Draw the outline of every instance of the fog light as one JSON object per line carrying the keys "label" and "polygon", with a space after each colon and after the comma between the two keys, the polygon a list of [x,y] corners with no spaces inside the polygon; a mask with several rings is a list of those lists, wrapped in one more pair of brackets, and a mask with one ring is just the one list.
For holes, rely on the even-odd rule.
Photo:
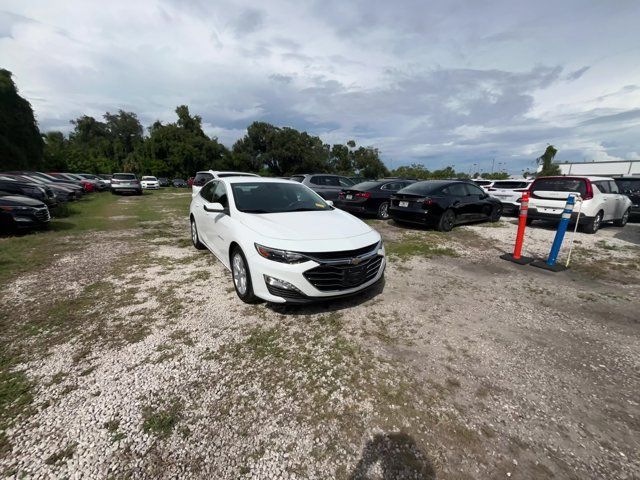
{"label": "fog light", "polygon": [[290,283],[267,275],[264,275],[265,282],[269,285],[274,287],[288,290],[295,291],[302,293],[299,289]]}

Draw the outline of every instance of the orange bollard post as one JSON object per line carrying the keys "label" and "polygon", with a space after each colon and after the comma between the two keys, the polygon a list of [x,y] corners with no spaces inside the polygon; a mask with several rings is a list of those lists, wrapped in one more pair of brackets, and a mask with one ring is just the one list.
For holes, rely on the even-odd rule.
{"label": "orange bollard post", "polygon": [[530,264],[534,259],[530,257],[524,257],[521,255],[528,213],[529,191],[524,191],[521,200],[518,228],[513,254],[503,254],[500,258],[522,265]]}

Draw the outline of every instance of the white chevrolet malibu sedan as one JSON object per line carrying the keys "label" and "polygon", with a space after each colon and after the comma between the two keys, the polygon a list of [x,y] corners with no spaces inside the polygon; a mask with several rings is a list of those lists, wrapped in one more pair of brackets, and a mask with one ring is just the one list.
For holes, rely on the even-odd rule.
{"label": "white chevrolet malibu sedan", "polygon": [[384,247],[379,233],[357,218],[335,207],[306,186],[292,181],[264,178],[228,177],[209,181],[192,199],[190,210],[191,235],[194,246],[199,249],[207,248],[231,271],[236,292],[243,302],[251,303],[261,299],[275,303],[302,303],[351,295],[372,286],[382,279],[386,265]]}

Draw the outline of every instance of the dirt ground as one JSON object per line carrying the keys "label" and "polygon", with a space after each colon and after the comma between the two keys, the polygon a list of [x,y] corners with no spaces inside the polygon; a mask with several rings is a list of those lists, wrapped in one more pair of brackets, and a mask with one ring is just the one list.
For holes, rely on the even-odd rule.
{"label": "dirt ground", "polygon": [[[105,215],[121,228],[90,231],[75,237],[59,234],[52,240],[50,260],[10,278],[0,287],[0,318],[6,358],[14,362],[3,375],[5,401],[4,430],[0,436],[0,473],[15,478],[214,478],[463,479],[640,478],[640,224],[604,228],[596,235],[577,234],[571,269],[560,274],[512,264],[498,258],[513,245],[515,219],[458,228],[448,234],[402,227],[389,222],[367,221],[384,236],[389,258],[384,285],[349,300],[305,307],[247,306],[236,297],[229,274],[211,254],[191,247],[186,212],[188,194],[171,194],[180,208],[166,208],[167,202],[151,202],[148,208],[161,209],[162,219],[126,224],[132,202],[149,202],[148,196],[117,199]],[[526,254],[546,256],[555,231],[547,225],[533,226],[527,229]]]}

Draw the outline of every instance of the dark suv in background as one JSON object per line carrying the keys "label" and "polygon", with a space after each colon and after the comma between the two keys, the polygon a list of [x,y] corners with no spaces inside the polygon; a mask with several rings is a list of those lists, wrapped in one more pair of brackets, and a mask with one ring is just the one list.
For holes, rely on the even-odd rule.
{"label": "dark suv in background", "polygon": [[632,204],[630,214],[635,217],[640,216],[640,177],[621,177],[619,178],[615,178],[615,182],[617,185],[620,193],[627,196],[631,200]]}
{"label": "dark suv in background", "polygon": [[326,200],[337,200],[341,191],[346,188],[352,187],[355,183],[348,178],[343,176],[327,174],[302,174],[290,176],[290,180],[299,182],[307,186],[313,190]]}

